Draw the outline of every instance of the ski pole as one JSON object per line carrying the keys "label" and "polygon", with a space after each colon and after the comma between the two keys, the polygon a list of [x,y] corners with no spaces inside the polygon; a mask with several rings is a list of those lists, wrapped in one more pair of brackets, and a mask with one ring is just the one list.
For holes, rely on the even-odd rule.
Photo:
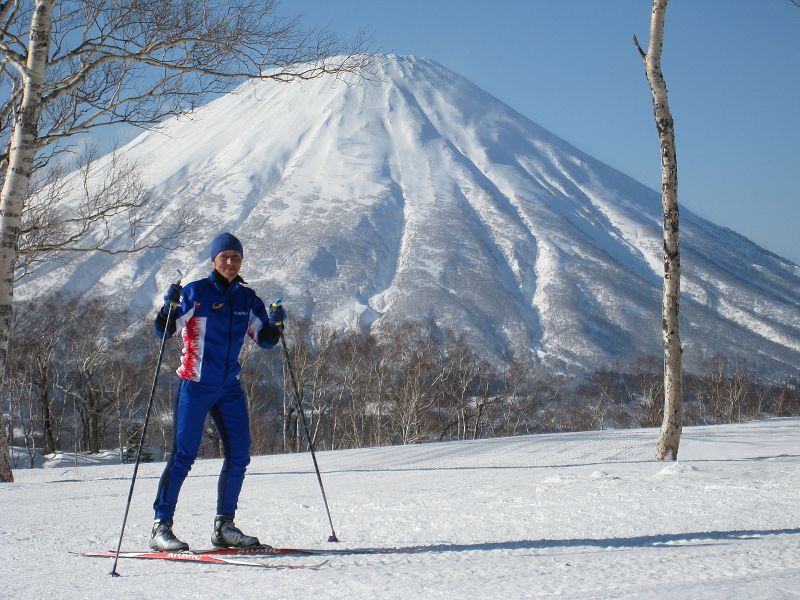
{"label": "ski pole", "polygon": [[[124,533],[141,457],[142,449],[145,439],[149,419],[153,403],[159,371],[161,366],[167,333],[168,324],[175,304],[170,301],[167,316],[165,328],[161,341],[158,357],[143,425],[136,456],[135,464],[128,495],[121,529],[113,565],[110,574],[113,578],[121,576],[116,570]],[[183,275],[180,270],[176,270],[181,278],[176,282],[180,285]]]}
{"label": "ski pole", "polygon": [[[339,542],[335,532],[320,472],[316,458],[313,443],[303,410],[299,386],[298,386],[284,334],[283,329],[279,327],[279,334],[285,363],[290,376],[294,393],[295,403],[300,416],[303,428],[305,432],[309,448],[324,504],[331,530],[331,534],[328,538],[327,542]],[[281,305],[281,300],[277,299],[272,303],[271,307],[276,308]]]}

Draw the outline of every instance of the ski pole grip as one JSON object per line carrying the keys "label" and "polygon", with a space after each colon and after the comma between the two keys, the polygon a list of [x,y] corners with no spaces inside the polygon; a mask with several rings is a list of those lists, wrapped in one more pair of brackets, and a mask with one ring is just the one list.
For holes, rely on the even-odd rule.
{"label": "ski pole grip", "polygon": [[[270,307],[271,311],[277,310],[282,304],[282,298],[277,298],[271,303]],[[275,322],[274,325],[280,329],[282,335],[283,325],[283,321],[279,322]]]}
{"label": "ski pole grip", "polygon": [[[174,283],[180,286],[183,278],[184,276],[180,269],[176,269],[176,270],[179,275],[179,279]],[[177,308],[180,304],[178,302],[170,301],[169,304],[172,309],[173,309]]]}

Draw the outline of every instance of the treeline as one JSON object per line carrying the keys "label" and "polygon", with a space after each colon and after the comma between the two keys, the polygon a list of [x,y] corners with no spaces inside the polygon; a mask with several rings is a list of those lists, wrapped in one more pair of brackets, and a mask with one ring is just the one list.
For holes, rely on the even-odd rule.
{"label": "treeline", "polygon": [[[510,357],[500,366],[488,364],[467,343],[465,338],[425,323],[387,323],[375,332],[338,333],[328,329],[311,329],[306,322],[292,322],[287,334],[292,364],[301,387],[303,411],[316,449],[336,449],[583,430],[658,426],[661,421],[663,398],[661,362],[653,356],[632,364],[598,371],[578,378],[549,373],[525,356]],[[97,452],[104,448],[118,448],[124,459],[133,456],[141,431],[159,346],[149,320],[129,324],[124,337],[108,339],[105,332],[121,330],[125,315],[109,309],[101,300],[86,304],[45,302],[22,305],[16,316],[6,382],[0,401],[11,426],[6,432],[11,446],[26,447],[28,458],[57,451]],[[743,421],[774,416],[800,415],[800,386],[797,381],[767,382],[753,377],[744,366],[719,356],[685,378],[684,425]],[[279,348],[265,352],[248,343],[242,355],[242,381],[250,404],[253,454],[299,451],[306,447],[290,378]],[[169,449],[172,436],[172,404],[178,384],[174,372],[180,356],[180,340],[170,340],[167,345],[146,442],[156,459]],[[209,421],[201,455],[217,456],[221,445]]]}

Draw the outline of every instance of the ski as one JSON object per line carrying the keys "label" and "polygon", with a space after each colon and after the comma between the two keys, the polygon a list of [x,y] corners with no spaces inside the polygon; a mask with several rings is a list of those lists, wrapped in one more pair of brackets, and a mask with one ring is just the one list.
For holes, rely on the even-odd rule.
{"label": "ski", "polygon": [[[420,550],[416,548],[371,548],[337,549],[287,548],[276,548],[265,546],[258,546],[251,548],[220,548],[200,549],[185,551],[180,553],[201,556],[252,557],[304,555],[312,556],[327,555],[354,555],[377,554],[412,553]],[[128,557],[135,558],[142,554],[150,554],[155,551],[120,551],[120,557]],[[116,557],[116,551],[111,550],[104,552],[81,553],[85,556],[102,557]]]}
{"label": "ski", "polygon": [[[294,569],[316,570],[323,566],[326,562],[310,565],[279,565],[253,561],[237,560],[235,558],[193,553],[194,552],[121,552],[118,558],[160,560],[225,565],[243,566],[277,570]],[[97,553],[85,552],[80,556],[107,558],[116,556],[116,552],[101,552]]]}
{"label": "ski", "polygon": [[191,552],[199,555],[222,556],[270,556],[293,555],[318,555],[331,553],[322,549],[292,548],[254,547],[252,548],[217,548],[193,550]]}
{"label": "ski", "polygon": [[[276,556],[305,555],[315,555],[327,553],[325,550],[302,549],[288,548],[274,548],[266,546],[257,546],[250,548],[218,548],[180,551],[179,554],[185,554],[203,556],[251,556],[255,557]],[[144,551],[120,551],[120,557],[129,557],[134,558],[144,554],[156,553],[157,551],[149,550]],[[87,552],[80,555],[96,557],[112,557],[116,556],[116,551],[112,550],[104,552]]]}
{"label": "ski", "polygon": [[415,548],[369,548],[335,549],[289,548],[255,547],[242,549],[234,548],[217,548],[192,550],[191,552],[198,555],[227,556],[262,556],[285,555],[354,555],[379,554],[412,553],[419,550]]}

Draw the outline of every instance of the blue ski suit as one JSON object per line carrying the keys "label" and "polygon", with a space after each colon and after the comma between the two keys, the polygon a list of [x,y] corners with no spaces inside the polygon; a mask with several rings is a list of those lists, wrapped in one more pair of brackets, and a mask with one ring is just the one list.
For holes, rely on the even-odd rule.
{"label": "blue ski suit", "polygon": [[177,330],[182,332],[183,344],[181,364],[177,371],[180,383],[174,406],[174,433],[172,453],[160,479],[154,506],[156,520],[172,521],[181,487],[198,454],[206,416],[210,413],[219,433],[224,452],[224,459],[218,482],[216,514],[234,518],[247,466],[250,461],[250,440],[249,417],[246,398],[239,381],[240,367],[238,357],[246,335],[251,337],[261,348],[273,348],[279,340],[280,330],[270,324],[267,310],[262,300],[238,276],[230,283],[215,270],[208,278],[194,281],[183,287],[179,305],[173,309],[168,322],[168,306],[164,306],[155,318],[155,332],[158,337],[171,337]]}

